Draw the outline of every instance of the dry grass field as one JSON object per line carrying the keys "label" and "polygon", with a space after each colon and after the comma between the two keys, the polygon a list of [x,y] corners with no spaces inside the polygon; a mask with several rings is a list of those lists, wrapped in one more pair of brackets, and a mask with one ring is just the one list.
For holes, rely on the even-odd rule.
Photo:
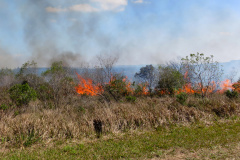
{"label": "dry grass field", "polygon": [[240,110],[239,106],[240,102],[238,99],[231,100],[224,95],[217,94],[204,99],[190,96],[184,105],[177,102],[175,97],[166,96],[160,97],[153,97],[143,96],[137,97],[136,102],[129,102],[124,98],[117,102],[108,103],[99,99],[99,97],[79,96],[74,97],[71,104],[58,107],[58,108],[45,108],[39,101],[31,102],[28,106],[2,110],[0,114],[1,120],[0,126],[1,144],[1,154],[2,158],[11,159],[49,159],[54,159],[57,157],[62,156],[68,159],[138,159],[201,159],[205,157],[211,159],[238,158],[240,121],[239,116]]}

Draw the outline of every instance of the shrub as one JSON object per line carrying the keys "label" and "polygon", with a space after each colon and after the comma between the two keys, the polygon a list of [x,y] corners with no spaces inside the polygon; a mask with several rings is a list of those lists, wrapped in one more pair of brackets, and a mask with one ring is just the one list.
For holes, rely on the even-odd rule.
{"label": "shrub", "polygon": [[225,93],[226,96],[231,99],[238,98],[238,92],[237,91],[233,91],[227,90]]}
{"label": "shrub", "polygon": [[174,66],[168,65],[170,66],[159,66],[159,79],[158,84],[155,88],[156,91],[158,91],[159,95],[169,94],[170,95],[174,95],[176,91],[182,88],[185,82],[184,80],[184,76],[181,72],[180,69],[174,67]]}
{"label": "shrub", "polygon": [[104,93],[105,95],[109,93],[116,101],[120,100],[121,97],[130,95],[133,92],[131,88],[131,83],[125,80],[127,79],[122,76],[116,75],[114,76],[113,76],[110,82],[104,86]]}
{"label": "shrub", "polygon": [[43,72],[42,75],[47,82],[49,84],[44,84],[44,87],[42,84],[41,88],[38,88],[38,90],[43,90],[48,92],[45,92],[45,95],[42,95],[42,98],[49,100],[50,99],[53,103],[53,107],[60,107],[58,106],[67,104],[72,97],[72,93],[74,92],[74,88],[73,79],[71,78],[72,74],[72,70],[61,61],[58,62],[53,62],[50,68]]}
{"label": "shrub", "polygon": [[35,90],[32,88],[26,83],[24,84],[17,84],[13,86],[9,89],[10,97],[11,99],[17,106],[28,105],[31,100],[36,100],[37,95]]}
{"label": "shrub", "polygon": [[177,101],[183,105],[184,105],[188,97],[188,95],[184,92],[182,92],[176,96],[177,100]]}
{"label": "shrub", "polygon": [[132,96],[126,96],[126,100],[129,102],[135,102],[136,101],[136,97]]}
{"label": "shrub", "polygon": [[48,83],[44,83],[40,85],[39,85],[36,91],[37,93],[37,98],[42,101],[45,101],[53,99],[53,90],[49,84]]}

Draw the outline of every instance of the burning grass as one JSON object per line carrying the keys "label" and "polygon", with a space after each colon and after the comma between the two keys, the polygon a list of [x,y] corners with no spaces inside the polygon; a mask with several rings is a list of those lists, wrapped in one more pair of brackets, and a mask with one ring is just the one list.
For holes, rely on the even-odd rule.
{"label": "burning grass", "polygon": [[103,89],[101,85],[100,84],[94,85],[92,80],[90,79],[85,79],[78,74],[77,74],[79,81],[78,87],[77,85],[75,88],[77,93],[82,95],[87,94],[85,95],[95,96],[101,94],[103,91]]}
{"label": "burning grass", "polygon": [[[128,81],[127,77],[122,77],[112,76],[110,81],[109,82],[104,84],[104,85],[97,84],[93,84],[93,80],[89,79],[85,79],[82,77],[77,73],[76,73],[78,77],[79,83],[77,87],[75,87],[77,93],[81,95],[87,95],[94,96],[99,95],[103,96],[103,93],[109,92],[116,100],[114,94],[118,94],[115,92],[113,95],[112,90],[118,91],[117,92],[124,96],[129,95],[139,96],[140,95],[150,95],[151,92],[147,89],[148,84],[146,83],[142,83],[135,86]],[[166,95],[173,94],[177,95],[182,93],[193,94],[198,94],[202,96],[203,97],[211,95],[209,94],[217,93],[222,94],[226,92],[228,90],[232,90],[237,91],[239,94],[240,92],[239,82],[231,83],[229,79],[225,79],[227,80],[217,83],[214,81],[208,82],[208,84],[206,85],[200,83],[194,84],[191,83],[186,81],[185,85],[184,85],[180,88],[176,89],[172,89],[175,90],[172,92],[168,90],[170,89],[164,88],[156,89],[154,94],[162,95]],[[189,79],[188,75],[188,71],[184,75],[185,79]]]}

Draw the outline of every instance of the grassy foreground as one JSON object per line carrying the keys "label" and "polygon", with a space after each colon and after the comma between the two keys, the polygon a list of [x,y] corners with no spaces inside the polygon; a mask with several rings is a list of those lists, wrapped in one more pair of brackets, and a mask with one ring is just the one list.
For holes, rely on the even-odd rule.
{"label": "grassy foreground", "polygon": [[240,121],[237,117],[230,119],[225,119],[223,123],[219,121],[214,124],[209,125],[198,123],[191,124],[187,126],[179,125],[171,125],[168,127],[158,128],[152,131],[129,131],[125,133],[103,136],[98,139],[87,140],[83,140],[79,142],[64,142],[58,141],[51,145],[41,144],[27,148],[1,151],[0,156],[1,159],[224,159],[228,158],[232,159],[236,159],[240,158],[240,153],[238,152],[240,148]]}

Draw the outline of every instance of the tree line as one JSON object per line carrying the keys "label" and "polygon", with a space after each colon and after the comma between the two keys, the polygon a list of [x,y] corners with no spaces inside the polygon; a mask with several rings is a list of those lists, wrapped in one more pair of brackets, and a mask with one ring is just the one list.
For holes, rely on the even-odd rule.
{"label": "tree line", "polygon": [[[98,56],[98,65],[90,69],[87,67],[82,68],[80,75],[87,79],[91,79],[94,85],[98,85],[102,87],[104,92],[98,95],[103,98],[103,101],[111,102],[111,100],[119,101],[122,97],[126,97],[126,100],[131,101],[135,101],[135,97],[144,95],[153,96],[159,96],[168,95],[173,96],[177,94],[183,94],[178,98],[183,100],[186,95],[180,91],[187,85],[191,87],[199,96],[203,98],[214,92],[213,89],[217,90],[217,86],[223,73],[223,69],[217,61],[215,61],[213,56],[206,56],[202,53],[196,53],[181,59],[180,62],[170,62],[164,65],[160,65],[157,67],[150,65],[140,68],[139,72],[135,73],[134,78],[135,78],[134,82],[130,82],[123,73],[116,73],[113,68],[119,58],[112,56]],[[0,70],[0,83],[3,96],[2,95],[0,107],[28,105],[30,101],[38,99],[44,106],[55,108],[61,105],[71,104],[77,94],[75,88],[78,84],[79,80],[74,69],[60,61],[52,63],[50,68],[49,68],[40,75],[37,74],[38,67],[36,63],[34,61],[24,63],[17,73],[14,73],[13,70],[6,68]],[[228,92],[232,97],[234,95],[233,90]],[[239,88],[235,83],[235,91]]]}

